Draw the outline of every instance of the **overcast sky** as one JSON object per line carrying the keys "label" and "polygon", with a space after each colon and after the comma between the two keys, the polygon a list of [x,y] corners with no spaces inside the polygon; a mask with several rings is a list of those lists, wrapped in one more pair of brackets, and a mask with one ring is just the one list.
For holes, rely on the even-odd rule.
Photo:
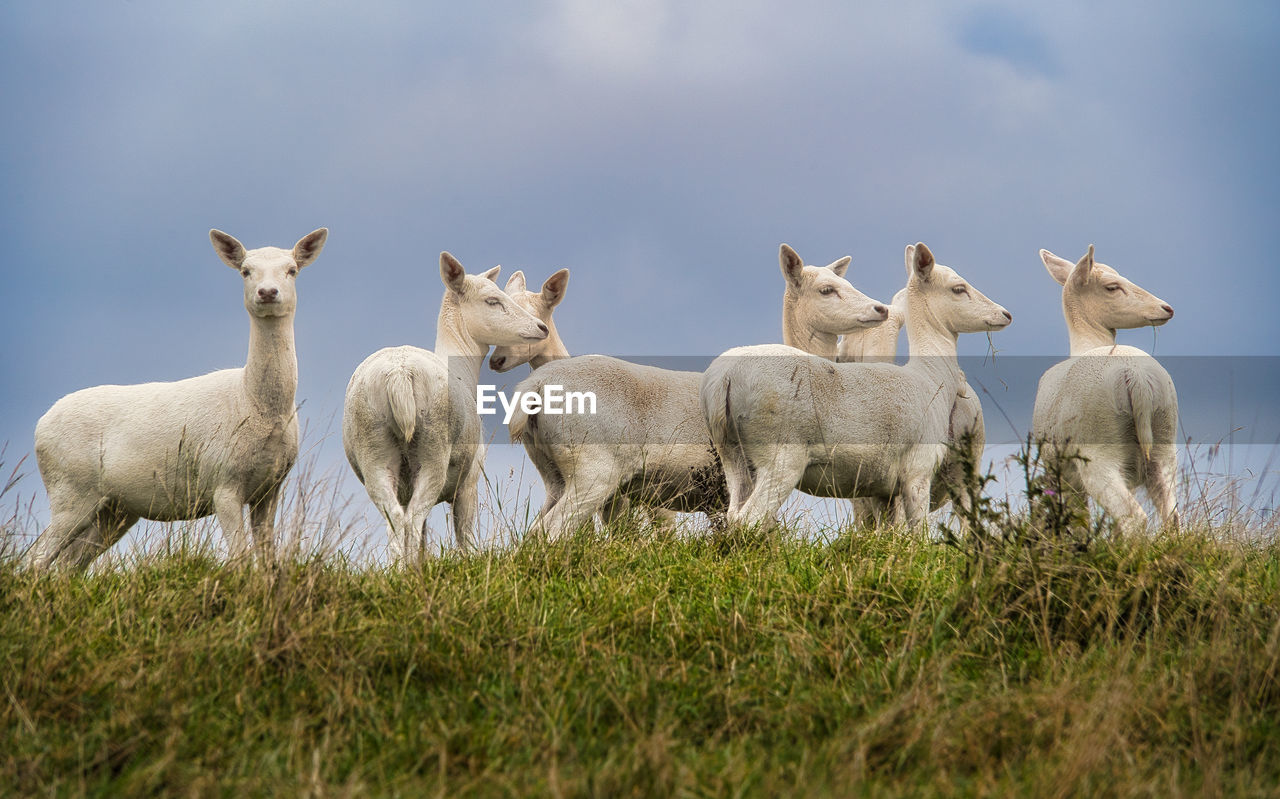
{"label": "overcast sky", "polygon": [[[1275,56],[1280,6],[1270,1],[1217,3],[685,2],[399,3],[229,2],[7,3],[0,14],[3,291],[0,295],[0,435],[9,465],[32,448],[34,422],[59,396],[90,385],[176,379],[244,363],[248,325],[239,277],[214,256],[206,232],[215,226],[254,246],[288,246],[317,226],[332,231],[325,252],[298,279],[297,335],[304,420],[334,438],[320,448],[325,465],[344,463],[336,437],[344,388],[354,366],[375,349],[408,342],[431,348],[441,293],[437,254],[447,248],[471,271],[523,269],[534,284],[562,266],[573,274],[556,322],[570,351],[628,355],[714,355],[732,346],[780,339],[778,244],[787,241],[811,264],[852,255],[851,280],[867,294],[887,301],[903,283],[902,249],[918,239],[1015,315],[1013,325],[992,339],[1003,356],[1066,354],[1059,292],[1036,256],[1042,246],[1074,261],[1086,248],[1175,307],[1176,319],[1158,331],[1129,331],[1122,339],[1159,355],[1277,355],[1275,228],[1280,216],[1280,71]],[[21,487],[48,513],[35,469]],[[970,336],[961,352],[985,353],[987,337]]]}

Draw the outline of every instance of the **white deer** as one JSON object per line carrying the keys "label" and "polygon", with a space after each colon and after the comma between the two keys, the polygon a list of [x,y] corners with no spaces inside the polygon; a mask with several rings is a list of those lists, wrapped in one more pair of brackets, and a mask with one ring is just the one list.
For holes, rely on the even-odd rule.
{"label": "white deer", "polygon": [[347,387],[343,420],[343,440],[347,458],[375,506],[386,520],[392,560],[418,560],[423,554],[427,517],[432,507],[441,502],[450,502],[457,545],[472,548],[478,499],[478,481],[484,458],[481,423],[475,407],[479,372],[490,345],[511,345],[546,339],[549,328],[517,304],[494,283],[500,266],[479,275],[467,275],[461,264],[448,252],[440,253],[441,278],[446,288],[439,312],[435,352],[411,346],[385,348],[370,355],[355,370]]}
{"label": "white deer", "polygon": [[1172,379],[1156,360],[1139,348],[1116,344],[1116,330],[1161,325],[1173,317],[1173,307],[1094,259],[1093,245],[1076,265],[1042,249],[1040,255],[1050,275],[1063,286],[1062,303],[1068,330],[1071,358],[1047,370],[1039,382],[1032,423],[1032,439],[1043,440],[1048,458],[1062,458],[1068,490],[1074,494],[1087,493],[1128,532],[1144,529],[1148,517],[1132,491],[1144,485],[1164,524],[1177,525],[1176,478],[1177,397]]}
{"label": "white deer", "polygon": [[293,324],[297,301],[294,277],[317,258],[328,234],[321,228],[302,238],[291,250],[269,247],[247,251],[234,237],[214,229],[209,236],[220,259],[241,274],[250,324],[248,357],[244,368],[223,370],[175,382],[96,386],[62,397],[36,424],[35,456],[50,499],[51,522],[25,555],[25,562],[37,570],[56,565],[82,570],[123,536],[139,518],[161,521],[189,520],[216,514],[233,558],[251,553],[243,509],[248,504],[253,537],[265,556],[273,542],[274,519],[282,483],[297,457],[299,436],[295,400],[297,372]]}
{"label": "white deer", "polygon": [[489,358],[489,365],[494,372],[503,373],[527,362],[535,370],[549,361],[571,357],[559,335],[553,320],[553,311],[563,299],[568,286],[570,271],[566,268],[559,270],[546,280],[538,292],[528,291],[523,271],[517,271],[509,278],[504,290],[518,305],[538,318],[550,331],[543,341],[509,346],[496,346]]}
{"label": "white deer", "polygon": [[[490,368],[496,373],[503,373],[527,362],[533,370],[551,361],[571,357],[560,337],[553,320],[553,311],[563,298],[569,275],[569,269],[561,269],[545,282],[538,293],[527,290],[523,273],[518,271],[509,279],[505,291],[548,326],[550,333],[546,341],[512,347],[495,347],[489,359]],[[630,509],[630,502],[623,497],[607,504],[606,521],[626,514]],[[649,507],[641,507],[643,516],[656,521],[659,516],[665,523],[674,520],[675,512]]]}
{"label": "white deer", "polygon": [[[966,487],[974,476],[970,470],[980,464],[985,448],[985,425],[980,401],[966,380],[961,385],[952,410],[948,435],[948,451],[936,473],[932,484],[930,508],[935,511],[947,504],[953,493],[967,503]],[[895,295],[890,306],[889,319],[880,326],[866,329],[844,336],[840,341],[839,362],[894,363],[899,330],[906,325],[907,291],[904,287]],[[882,502],[873,498],[853,498],[856,523],[866,525],[885,517],[886,508]],[[898,497],[892,507],[894,524],[906,523],[901,501]],[[961,446],[967,446],[967,455],[962,457],[955,450]]]}
{"label": "white deer", "polygon": [[907,292],[904,287],[894,295],[888,307],[888,315],[885,321],[878,325],[849,332],[842,336],[838,345],[837,358],[838,362],[879,362],[894,363],[899,335],[906,322],[907,305],[906,300]]}
{"label": "white deer", "polygon": [[886,363],[832,363],[781,345],[734,348],[717,358],[704,374],[700,398],[713,442],[724,466],[729,492],[728,523],[769,526],[792,489],[826,497],[874,497],[885,503],[901,493],[907,522],[918,525],[928,512],[932,477],[946,453],[951,414],[963,378],[956,357],[957,334],[1002,329],[1012,317],[947,266],[937,264],[925,244],[906,247],[909,360],[904,367]]}
{"label": "white deer", "polygon": [[[591,355],[552,362],[537,370],[517,387],[518,392],[540,392],[545,385],[559,385],[569,390],[595,393],[600,411],[597,415],[514,414],[509,426],[512,441],[521,441],[546,485],[546,501],[533,524],[554,539],[580,527],[599,511],[608,516],[625,500],[676,511],[718,514],[727,500],[724,475],[707,432],[698,398],[699,373],[640,365],[601,355]],[[884,321],[888,309],[857,291],[844,277],[851,259],[847,256],[826,267],[806,266],[793,249],[784,244],[780,249],[780,264],[786,283],[783,301],[783,340],[834,359],[839,335]]]}

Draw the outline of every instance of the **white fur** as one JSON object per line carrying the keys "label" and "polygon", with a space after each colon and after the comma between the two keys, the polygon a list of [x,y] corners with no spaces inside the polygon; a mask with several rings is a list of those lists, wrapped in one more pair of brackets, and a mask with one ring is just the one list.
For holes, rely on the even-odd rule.
{"label": "white fur", "polygon": [[189,520],[216,513],[232,555],[241,558],[251,550],[244,522],[244,505],[249,505],[254,540],[264,549],[273,544],[273,525],[281,485],[298,454],[298,424],[294,401],[297,379],[293,324],[296,302],[294,280],[298,270],[314,261],[324,245],[328,230],[320,229],[301,239],[292,250],[268,247],[247,251],[235,238],[214,229],[209,236],[222,261],[243,274],[245,306],[250,318],[250,343],[246,366],[169,383],[96,386],[63,397],[36,423],[36,458],[50,499],[51,523],[26,554],[25,562],[36,569],[57,565],[81,570],[115,542],[140,518],[163,521]]}
{"label": "white fur", "polygon": [[933,475],[947,451],[952,407],[963,380],[956,358],[957,334],[1004,328],[1012,316],[964,281],[953,269],[936,264],[927,246],[906,247],[908,324],[911,358],[903,367],[885,363],[831,363],[782,345],[734,348],[715,360],[701,379],[701,402],[714,444],[724,466],[729,492],[729,523],[769,525],[793,488],[826,497],[874,497],[885,503],[900,493],[908,523],[918,524],[927,514]]}
{"label": "white fur", "polygon": [[546,339],[549,329],[495,285],[499,266],[479,276],[465,274],[462,265],[446,251],[440,255],[441,277],[446,287],[438,319],[435,352],[409,346],[382,349],[369,356],[355,370],[347,388],[343,421],[343,442],[349,462],[387,523],[392,559],[417,560],[423,553],[427,515],[440,502],[450,502],[457,544],[465,548],[473,547],[479,476],[484,457],[481,424],[476,411],[476,392],[480,367],[490,345],[514,345]]}
{"label": "white fur", "polygon": [[[948,450],[934,477],[931,490],[930,508],[936,510],[947,504],[954,489],[964,501],[964,489],[971,477],[966,471],[963,458],[957,458],[953,449],[968,437],[969,462],[975,466],[980,463],[985,447],[985,425],[980,401],[967,382],[963,382],[952,409],[948,434]],[[841,338],[839,362],[893,363],[897,348],[898,331],[906,324],[907,304],[907,291],[905,287],[895,295],[891,304],[889,319],[880,326],[859,331]],[[856,497],[853,501],[857,523],[866,525],[883,516],[886,509],[879,500]],[[906,523],[902,503],[896,500],[893,510],[895,523]]]}
{"label": "white fur", "polygon": [[523,271],[516,271],[507,282],[505,291],[516,303],[539,319],[549,330],[547,337],[541,341],[511,346],[496,346],[489,358],[490,369],[498,373],[506,372],[524,363],[529,363],[532,370],[536,369],[550,361],[571,357],[559,335],[553,320],[553,311],[565,297],[570,273],[568,269],[561,269],[546,280],[538,292],[528,291]]}
{"label": "white fur", "polygon": [[897,344],[900,332],[906,323],[907,305],[907,291],[905,287],[895,294],[889,306],[887,320],[878,325],[853,331],[842,336],[838,346],[837,357],[838,362],[880,362],[893,363],[897,350]]}
{"label": "white fur", "polygon": [[[534,523],[554,539],[577,528],[598,512],[609,513],[622,499],[684,512],[718,512],[726,504],[725,478],[706,430],[698,397],[700,374],[639,365],[597,354],[548,363],[516,387],[518,391],[540,391],[543,384],[563,385],[567,390],[595,392],[598,400],[598,415],[515,415],[509,426],[512,441],[522,441],[545,483],[547,500]],[[884,321],[888,309],[855,290],[843,276],[850,260],[846,257],[826,267],[807,266],[785,243],[780,249],[780,264],[786,283],[783,305],[783,338],[794,346],[812,349],[834,359],[839,334]]]}
{"label": "white fur", "polygon": [[1047,457],[1063,457],[1075,452],[1087,459],[1083,462],[1070,457],[1064,464],[1069,491],[1087,493],[1129,532],[1144,529],[1147,517],[1132,490],[1144,485],[1164,524],[1177,524],[1176,473],[1177,396],[1171,377],[1155,359],[1136,347],[1116,345],[1116,330],[1165,324],[1173,315],[1173,308],[1106,265],[1095,262],[1093,245],[1075,266],[1043,249],[1039,253],[1051,276],[1063,286],[1063,307],[1069,335],[1071,358],[1048,369],[1039,382],[1032,424],[1032,438],[1045,439]]}

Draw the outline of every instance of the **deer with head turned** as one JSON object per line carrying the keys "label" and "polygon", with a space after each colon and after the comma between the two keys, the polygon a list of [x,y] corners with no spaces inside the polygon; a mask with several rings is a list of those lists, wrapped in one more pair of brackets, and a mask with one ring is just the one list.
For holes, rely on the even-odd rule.
{"label": "deer with head turned", "polygon": [[1043,442],[1046,457],[1062,459],[1066,491],[1090,496],[1129,533],[1145,529],[1147,516],[1132,490],[1143,485],[1164,524],[1177,525],[1176,478],[1177,397],[1172,379],[1157,361],[1141,349],[1116,343],[1116,330],[1162,325],[1173,317],[1173,307],[1095,259],[1093,245],[1075,265],[1043,249],[1039,255],[1051,277],[1062,286],[1062,306],[1067,325],[1071,357],[1046,371],[1038,385],[1031,430],[1033,438]]}
{"label": "deer with head turned", "polygon": [[440,273],[445,289],[438,318],[435,352],[407,345],[375,351],[356,368],[347,387],[343,419],[343,443],[349,463],[387,523],[392,560],[417,561],[424,553],[426,522],[430,509],[440,502],[450,502],[456,542],[462,548],[473,547],[479,476],[484,458],[481,425],[475,404],[480,369],[490,345],[517,345],[545,340],[549,328],[514,301],[494,283],[501,267],[470,276],[448,251],[440,255]]}
{"label": "deer with head turned", "polygon": [[922,242],[906,248],[905,259],[908,273],[906,321],[912,355],[904,367],[886,363],[832,363],[786,346],[769,345],[731,349],[714,360],[701,380],[700,400],[714,446],[724,466],[729,494],[728,523],[770,526],[783,502],[795,488],[819,497],[871,497],[885,503],[900,495],[908,524],[919,524],[928,512],[933,475],[946,454],[954,401],[964,380],[956,359],[958,334],[1002,329],[1012,316],[951,269],[938,263]]}
{"label": "deer with head turned", "polygon": [[[516,388],[522,392],[540,392],[544,385],[561,385],[567,390],[595,393],[600,411],[597,415],[560,415],[515,413],[509,425],[511,440],[522,442],[546,485],[546,502],[532,525],[554,540],[577,528],[599,513],[609,516],[621,503],[632,502],[674,511],[707,513],[715,523],[722,518],[727,497],[723,471],[706,430],[698,399],[700,373],[662,369],[596,354],[551,362],[535,371]],[[825,267],[806,265],[791,247],[782,244],[778,259],[785,283],[782,318],[784,339],[799,348],[812,348],[826,358],[835,358],[838,335],[883,322],[889,311],[857,290],[843,277],[851,260],[847,256]]]}
{"label": "deer with head turned", "polygon": [[518,270],[509,278],[504,290],[518,305],[539,319],[549,330],[547,337],[540,341],[495,347],[489,358],[489,368],[498,373],[503,373],[527,362],[535,370],[549,361],[571,357],[559,335],[553,320],[553,312],[563,299],[568,286],[570,271],[563,267],[546,280],[537,293],[528,290],[523,272]]}
{"label": "deer with head turned", "polygon": [[[966,502],[966,487],[973,478],[972,470],[980,464],[985,448],[985,427],[981,402],[966,380],[961,385],[953,406],[948,434],[948,451],[937,471],[931,489],[931,511],[944,507],[954,494]],[[899,330],[906,325],[907,291],[904,287],[896,293],[890,306],[889,320],[877,327],[865,329],[842,337],[839,352],[840,362],[894,362]],[[886,520],[890,509],[894,524],[906,523],[900,498],[894,499],[892,510],[878,499],[864,497],[852,499],[855,521],[862,526]],[[956,447],[966,447],[964,455]]]}

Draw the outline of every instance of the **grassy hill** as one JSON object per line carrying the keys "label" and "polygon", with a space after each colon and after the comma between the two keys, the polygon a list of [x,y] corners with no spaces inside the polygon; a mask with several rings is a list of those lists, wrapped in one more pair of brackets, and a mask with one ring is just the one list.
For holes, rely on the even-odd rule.
{"label": "grassy hill", "polygon": [[256,568],[234,567],[197,554],[173,554],[83,577],[36,577],[0,566],[0,791],[23,795],[206,793],[329,795],[772,795],[780,794],[1273,795],[1280,787],[1280,558],[1274,538],[1242,542],[1204,529],[1141,540],[975,536],[951,546],[900,531],[839,531],[822,540],[793,532],[687,537],[622,527],[553,544],[534,541],[490,552],[434,558],[420,568],[377,569],[319,557]]}

